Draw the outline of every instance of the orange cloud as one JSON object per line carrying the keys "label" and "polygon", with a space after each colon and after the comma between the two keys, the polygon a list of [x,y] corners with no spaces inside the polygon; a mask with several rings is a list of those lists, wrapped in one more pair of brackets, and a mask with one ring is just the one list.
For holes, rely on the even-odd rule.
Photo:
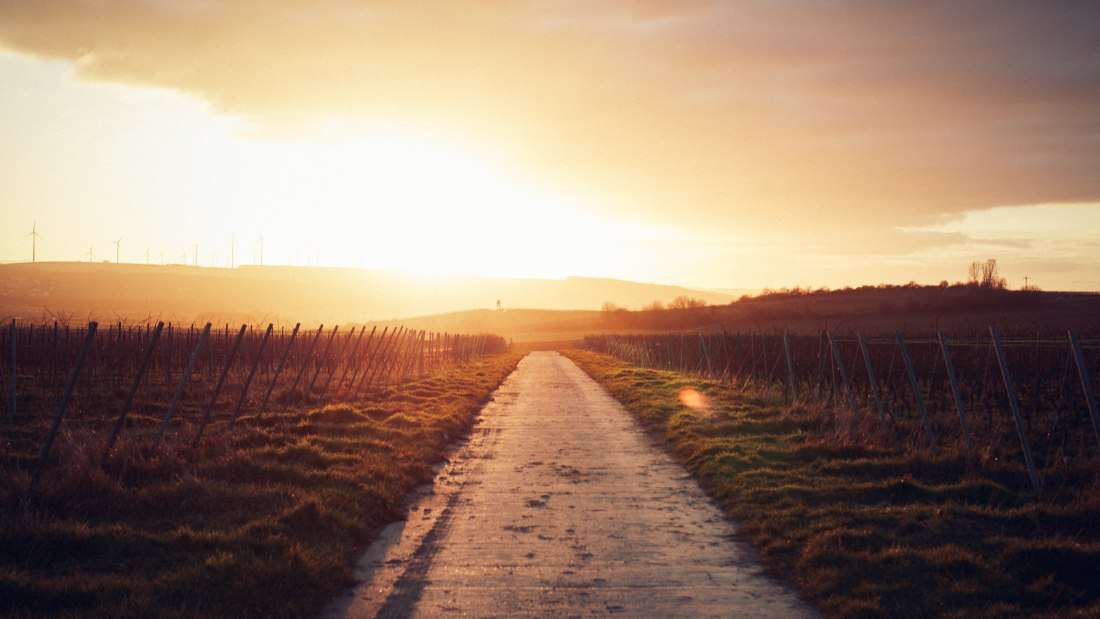
{"label": "orange cloud", "polygon": [[[274,127],[329,116],[393,119],[474,138],[495,146],[552,180],[587,191],[624,215],[766,234],[800,228],[860,235],[869,249],[893,247],[891,227],[931,224],[940,216],[999,205],[1100,200],[1100,63],[1100,5],[1093,3],[824,3],[628,1],[535,3],[487,2],[371,3],[337,0],[290,4],[250,0],[192,3],[21,0],[0,3],[0,44],[25,53],[72,60],[79,78],[141,84],[193,93],[223,110]],[[943,241],[906,236],[912,245]]]}

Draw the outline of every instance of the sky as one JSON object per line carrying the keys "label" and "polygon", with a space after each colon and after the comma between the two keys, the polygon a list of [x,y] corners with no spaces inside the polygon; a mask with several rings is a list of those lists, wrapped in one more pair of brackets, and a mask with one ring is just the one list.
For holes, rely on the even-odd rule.
{"label": "sky", "polygon": [[30,261],[34,227],[37,259],[238,265],[264,264],[343,266],[527,277],[597,276],[720,289],[807,287],[964,280],[971,261],[996,258],[1011,288],[1028,283],[1049,290],[1100,290],[1100,4],[1093,2],[969,2],[616,0],[363,2],[359,1],[5,0],[0,12],[0,262]]}

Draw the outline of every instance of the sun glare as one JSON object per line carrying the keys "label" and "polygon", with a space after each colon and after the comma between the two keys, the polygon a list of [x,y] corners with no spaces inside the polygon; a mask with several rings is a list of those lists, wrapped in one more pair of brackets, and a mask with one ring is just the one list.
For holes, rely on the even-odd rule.
{"label": "sun glare", "polygon": [[520,172],[472,149],[393,131],[343,131],[309,141],[236,140],[232,148],[223,149],[222,171],[214,182],[219,196],[236,196],[266,222],[263,232],[269,247],[267,263],[342,265],[426,272],[458,272],[489,276],[557,277],[588,271],[614,254],[615,236],[612,226],[587,213],[583,199],[549,191],[524,178]]}
{"label": "sun glare", "polygon": [[[39,86],[47,103],[32,107],[20,98],[9,104],[49,119],[60,115],[69,101],[81,100],[78,115],[69,114],[65,131],[16,133],[26,143],[38,141],[51,158],[24,158],[21,178],[35,178],[35,184],[13,183],[18,195],[7,196],[6,205],[34,204],[45,242],[43,254],[54,260],[103,260],[114,255],[112,244],[121,237],[120,260],[225,266],[249,264],[351,267],[518,277],[612,276],[623,263],[632,265],[637,228],[597,215],[608,211],[583,191],[548,185],[516,158],[485,144],[420,125],[388,124],[382,120],[302,120],[258,126],[246,118],[222,114],[208,104],[180,93],[124,85],[73,82],[64,63],[49,65],[4,57],[0,67],[49,66],[51,80]],[[67,183],[50,182],[58,167],[71,168]]]}

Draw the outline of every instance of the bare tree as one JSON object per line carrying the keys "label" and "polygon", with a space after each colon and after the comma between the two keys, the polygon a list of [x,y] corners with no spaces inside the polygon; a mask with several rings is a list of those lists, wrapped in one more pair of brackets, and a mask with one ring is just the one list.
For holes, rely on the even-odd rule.
{"label": "bare tree", "polygon": [[671,309],[681,309],[705,307],[707,305],[705,301],[700,299],[692,298],[686,295],[680,295],[670,301],[668,307]]}
{"label": "bare tree", "polygon": [[984,262],[976,261],[972,262],[968,269],[968,283],[983,289],[1003,289],[1007,287],[1007,280],[1000,276],[998,263],[996,259],[990,258]]}
{"label": "bare tree", "polygon": [[968,272],[968,283],[975,286],[979,285],[981,277],[981,269],[982,263],[979,261],[974,261],[969,265]]}

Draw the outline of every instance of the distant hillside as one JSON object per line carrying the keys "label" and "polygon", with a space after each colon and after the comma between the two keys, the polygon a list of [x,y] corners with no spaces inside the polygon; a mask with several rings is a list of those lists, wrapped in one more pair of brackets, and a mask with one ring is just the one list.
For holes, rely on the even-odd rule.
{"label": "distant hillside", "polygon": [[[1100,333],[1100,294],[991,290],[962,286],[883,286],[829,291],[768,293],[734,300],[728,295],[677,287],[578,277],[556,280],[482,278],[458,275],[436,276],[353,269],[274,267],[243,267],[235,270],[193,267],[79,263],[0,264],[0,318],[140,321],[160,319],[182,322],[295,322],[332,324],[398,322],[411,327],[450,332],[494,332],[524,343],[573,341],[590,332],[655,332],[703,330],[816,332],[824,329],[888,333],[900,328],[912,331],[985,332],[989,325],[1023,333],[1062,333],[1068,328]],[[703,308],[637,311],[656,300],[666,303],[681,295],[710,303]],[[605,302],[635,310],[602,311]]]}
{"label": "distant hillside", "polygon": [[931,333],[938,330],[960,333],[987,334],[991,325],[1006,332],[1029,333],[1063,333],[1070,328],[1094,332],[1100,329],[1100,294],[988,289],[958,284],[949,286],[868,286],[830,291],[773,293],[740,300],[713,317],[724,323],[744,325],[762,329],[782,328],[794,332],[813,332],[828,329],[847,333],[859,329],[871,333],[888,333],[898,329]]}
{"label": "distant hillside", "polygon": [[890,334],[896,329],[932,335],[937,329],[956,334],[987,335],[989,326],[995,326],[1007,333],[1062,334],[1071,327],[1085,333],[1100,333],[1100,294],[1027,291],[986,290],[965,286],[889,286],[814,292],[776,293],[744,298],[729,304],[699,308],[656,311],[480,311],[421,317],[404,321],[405,326],[444,331],[482,331],[498,333],[519,342],[551,342],[572,341],[592,333],[630,333],[726,330],[735,331],[815,333],[826,329],[848,334],[858,329],[868,334]]}
{"label": "distant hillside", "polygon": [[598,310],[606,303],[635,309],[656,300],[666,303],[682,294],[711,303],[728,303],[733,297],[721,293],[616,280],[573,277],[561,280],[484,278],[461,275],[425,275],[361,269],[248,266],[232,270],[200,267],[94,263],[0,264],[0,316],[18,316],[30,321],[53,317],[82,321],[87,319],[140,321],[155,318],[184,322],[291,321],[335,323],[376,321],[481,308],[495,308],[498,301],[504,309],[533,308],[568,310]]}

